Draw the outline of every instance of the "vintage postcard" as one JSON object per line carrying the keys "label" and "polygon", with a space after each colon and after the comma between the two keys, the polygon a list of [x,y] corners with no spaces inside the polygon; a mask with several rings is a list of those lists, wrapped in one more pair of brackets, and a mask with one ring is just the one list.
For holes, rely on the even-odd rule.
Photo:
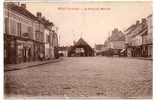
{"label": "vintage postcard", "polygon": [[152,1],[104,1],[48,1],[44,0],[36,1],[32,0],[20,1],[6,0],[3,7],[4,13],[4,59],[4,95],[6,100],[12,100],[14,99],[19,100],[23,99],[26,100],[37,99],[41,100],[48,99],[113,99],[152,99],[153,87],[152,81],[153,53],[153,14]]}

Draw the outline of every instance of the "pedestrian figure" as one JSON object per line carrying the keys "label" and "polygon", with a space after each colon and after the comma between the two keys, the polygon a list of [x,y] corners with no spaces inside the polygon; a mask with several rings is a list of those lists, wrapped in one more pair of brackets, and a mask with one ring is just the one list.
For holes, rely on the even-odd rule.
{"label": "pedestrian figure", "polygon": [[28,54],[28,60],[31,61],[31,49],[29,47]]}
{"label": "pedestrian figure", "polygon": [[43,53],[41,51],[40,56],[40,60],[43,61]]}

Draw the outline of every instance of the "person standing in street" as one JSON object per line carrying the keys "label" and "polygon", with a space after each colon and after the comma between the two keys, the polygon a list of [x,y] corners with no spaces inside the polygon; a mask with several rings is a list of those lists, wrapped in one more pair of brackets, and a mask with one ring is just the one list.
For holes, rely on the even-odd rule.
{"label": "person standing in street", "polygon": [[41,51],[40,56],[40,60],[43,61],[43,53]]}

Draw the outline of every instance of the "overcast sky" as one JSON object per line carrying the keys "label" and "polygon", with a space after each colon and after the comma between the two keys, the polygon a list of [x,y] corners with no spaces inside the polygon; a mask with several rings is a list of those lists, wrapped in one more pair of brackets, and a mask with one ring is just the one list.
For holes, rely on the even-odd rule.
{"label": "overcast sky", "polygon": [[103,44],[106,39],[111,33],[111,32],[114,28],[118,28],[123,31],[124,30],[132,24],[133,24],[139,19],[147,17],[150,14],[152,14],[152,3],[150,2],[104,2],[96,3],[98,2],[88,3],[89,2],[82,3],[78,2],[74,3],[69,2],[63,3],[53,3],[49,2],[51,3],[27,3],[27,7],[30,11],[36,15],[37,10],[38,11],[42,12],[43,17],[44,16],[55,24],[58,28],[58,33],[60,36],[60,45],[72,45],[74,39],[76,41],[81,37],[83,37],[93,48],[95,43],[96,44]]}

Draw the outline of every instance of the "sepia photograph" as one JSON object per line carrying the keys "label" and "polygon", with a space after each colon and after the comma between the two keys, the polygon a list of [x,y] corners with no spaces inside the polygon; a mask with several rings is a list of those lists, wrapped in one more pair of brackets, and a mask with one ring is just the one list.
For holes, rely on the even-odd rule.
{"label": "sepia photograph", "polygon": [[36,2],[27,0],[26,2],[7,0],[3,2],[3,25],[4,59],[4,99],[9,100],[24,100],[65,99],[139,99],[151,100],[153,96],[153,20],[153,5],[152,1],[76,1],[40,1]]}

